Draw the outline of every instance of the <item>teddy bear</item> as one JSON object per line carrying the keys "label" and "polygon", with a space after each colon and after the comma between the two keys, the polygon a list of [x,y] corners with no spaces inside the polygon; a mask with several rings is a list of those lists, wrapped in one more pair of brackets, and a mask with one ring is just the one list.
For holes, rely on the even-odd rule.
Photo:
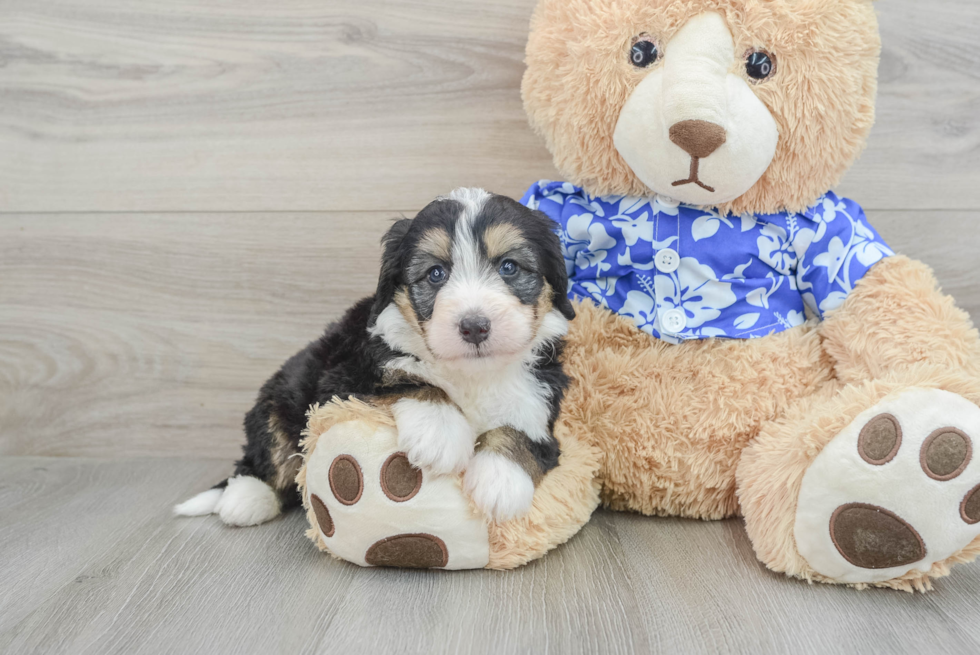
{"label": "teddy bear", "polygon": [[[741,516],[759,560],[773,571],[812,581],[919,591],[980,552],[980,461],[973,459],[973,439],[980,436],[980,336],[926,266],[890,250],[856,203],[831,191],[863,149],[873,123],[880,40],[872,0],[540,0],[532,19],[521,95],[532,126],[544,139],[564,180],[535,182],[521,201],[553,219],[563,247],[577,315],[568,334],[563,364],[572,379],[555,429],[563,455],[536,493],[530,515],[499,525],[478,515],[455,480],[438,480],[403,465],[405,482],[385,482],[385,463],[398,456],[393,424],[380,408],[339,403],[312,411],[301,485],[314,540],[327,551],[360,564],[510,568],[540,556],[578,531],[598,503],[614,510],[705,519]],[[370,491],[379,509],[357,513],[332,491],[331,472],[354,439],[370,463]],[[385,487],[397,486],[421,501],[427,480],[433,491],[415,513],[397,512]],[[323,528],[346,521],[349,534],[365,534],[348,553]]]}

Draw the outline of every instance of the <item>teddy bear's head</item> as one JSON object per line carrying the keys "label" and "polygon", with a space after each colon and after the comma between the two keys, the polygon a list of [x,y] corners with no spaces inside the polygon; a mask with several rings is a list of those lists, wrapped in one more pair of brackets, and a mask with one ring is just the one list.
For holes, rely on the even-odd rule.
{"label": "teddy bear's head", "polygon": [[801,211],[834,186],[862,150],[873,122],[880,40],[871,0],[541,0],[532,21],[522,93],[533,126],[544,135],[560,172],[595,195],[665,195],[686,203],[735,212]]}

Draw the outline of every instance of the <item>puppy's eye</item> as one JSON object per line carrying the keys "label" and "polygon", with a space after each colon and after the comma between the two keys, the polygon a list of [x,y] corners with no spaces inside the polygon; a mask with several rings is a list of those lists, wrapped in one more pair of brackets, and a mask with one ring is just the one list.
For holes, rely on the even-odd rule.
{"label": "puppy's eye", "polygon": [[640,34],[633,43],[630,52],[630,61],[633,66],[640,68],[645,68],[655,63],[658,59],[660,54],[656,44],[650,36],[646,34]]}
{"label": "puppy's eye", "polygon": [[501,264],[499,270],[500,274],[505,277],[514,276],[518,271],[518,267],[516,263],[512,260],[504,260]]}
{"label": "puppy's eye", "polygon": [[775,62],[769,54],[763,51],[755,51],[748,55],[746,62],[746,72],[752,78],[759,81],[769,78],[775,70]]}
{"label": "puppy's eye", "polygon": [[447,274],[445,269],[441,266],[435,266],[428,271],[428,278],[429,282],[434,285],[438,285],[445,281]]}

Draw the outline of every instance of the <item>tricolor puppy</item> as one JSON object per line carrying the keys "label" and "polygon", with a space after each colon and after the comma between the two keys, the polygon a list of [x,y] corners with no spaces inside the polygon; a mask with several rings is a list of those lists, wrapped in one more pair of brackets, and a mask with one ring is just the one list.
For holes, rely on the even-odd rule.
{"label": "tricolor puppy", "polygon": [[299,466],[299,442],[310,404],[328,402],[334,397],[356,397],[390,406],[397,424],[399,445],[413,464],[435,475],[464,471],[464,487],[475,503],[490,516],[502,521],[528,512],[536,485],[557,463],[560,451],[552,431],[568,380],[561,367],[563,340],[574,311],[567,297],[567,271],[551,219],[512,200],[477,189],[460,189],[428,205],[413,219],[398,220],[383,238],[384,253],[376,295],[358,302],[319,339],[291,358],[261,389],[257,403],[245,418],[246,446],[232,478],[174,508],[177,515],[217,514],[230,525],[256,525],[301,502],[295,479]]}

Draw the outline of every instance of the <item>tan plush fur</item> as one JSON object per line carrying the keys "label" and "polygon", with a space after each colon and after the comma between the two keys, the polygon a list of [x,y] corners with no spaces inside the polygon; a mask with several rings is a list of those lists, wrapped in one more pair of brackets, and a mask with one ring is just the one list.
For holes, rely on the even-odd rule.
{"label": "tan plush fur", "polygon": [[719,207],[720,211],[768,213],[785,210],[801,211],[834,186],[863,149],[874,120],[877,63],[880,46],[876,18],[870,0],[542,0],[535,11],[526,52],[527,67],[521,92],[533,127],[544,136],[563,177],[594,194],[650,195],[651,191],[642,184],[613,147],[613,133],[623,104],[650,69],[637,69],[627,61],[632,39],[644,31],[664,44],[692,17],[710,10],[724,15],[732,31],[737,54],[761,47],[776,58],[777,73],[771,80],[751,86],[778,123],[779,143],[774,160],[762,178],[742,197]]}
{"label": "tan plush fur", "polygon": [[[488,526],[491,552],[488,568],[512,569],[540,556],[570,538],[586,522],[599,501],[614,509],[711,519],[742,514],[759,559],[774,570],[810,580],[833,583],[812,570],[796,549],[793,533],[797,497],[805,470],[826,445],[859,414],[886,397],[912,387],[945,389],[980,404],[980,337],[966,314],[941,293],[928,267],[898,255],[879,264],[859,283],[844,305],[825,320],[757,340],[707,340],[673,346],[640,332],[627,320],[586,302],[578,304],[566,352],[566,369],[573,379],[555,434],[563,447],[560,464],[538,487],[531,513],[525,518]],[[395,425],[387,410],[350,400],[312,409],[303,446],[308,456],[319,436],[336,423],[357,420],[376,425]],[[946,576],[953,564],[970,561],[980,554],[980,539],[924,573],[915,572],[875,585],[909,591],[930,589],[930,578]],[[311,526],[315,518],[307,498],[305,465],[297,477]],[[327,550],[317,530],[306,533],[321,550]]]}
{"label": "tan plush fur", "polygon": [[[524,517],[501,523],[489,522],[488,527],[490,553],[488,569],[511,569],[537,558],[571,538],[588,520],[599,503],[599,483],[596,475],[602,452],[560,427],[555,432],[562,451],[558,468],[549,473],[536,489],[531,511]],[[305,461],[315,449],[320,436],[337,424],[353,421],[365,422],[372,430],[380,426],[395,427],[389,407],[374,406],[359,400],[335,401],[311,408],[302,445]],[[304,462],[296,478],[309,524],[317,526],[316,517],[307,493],[307,469]],[[330,552],[317,529],[312,527],[305,533],[321,551]]]}
{"label": "tan plush fur", "polygon": [[814,324],[763,339],[751,340],[709,340],[674,346],[638,331],[631,321],[585,301],[575,307],[578,314],[569,335],[565,368],[574,380],[563,405],[562,423],[603,450],[606,456],[600,473],[603,503],[612,508],[652,514],[714,519],[735,515],[739,512],[735,489],[735,468],[742,450],[766,422],[778,417],[785,407],[828,384],[832,378],[832,361],[823,353]]}
{"label": "tan plush fur", "polygon": [[[829,581],[814,573],[796,550],[793,534],[797,497],[806,468],[826,444],[861,413],[885,397],[913,387],[944,389],[980,405],[980,337],[966,313],[956,308],[951,298],[942,294],[930,270],[921,263],[899,256],[882,261],[861,281],[842,307],[827,318],[820,328],[824,348],[834,361],[837,380],[819,393],[792,406],[781,419],[765,425],[759,437],[745,450],[738,468],[739,498],[751,540],[761,560],[773,569],[808,579]],[[929,578],[947,575],[952,564],[973,560],[980,552],[980,538],[959,553],[934,565],[928,573],[913,573],[876,585],[910,591],[930,589]]]}
{"label": "tan plush fur", "polygon": [[[940,291],[930,269],[899,255],[880,262],[861,280],[840,309],[798,328],[754,340],[704,340],[671,345],[637,330],[632,322],[588,302],[580,303],[568,337],[565,364],[572,381],[555,431],[563,449],[559,467],[544,477],[529,517],[489,527],[491,568],[511,568],[537,557],[570,537],[585,522],[599,499],[612,509],[712,519],[741,514],[759,559],[772,569],[808,580],[834,582],[816,573],[797,550],[794,534],[799,492],[806,469],[829,443],[860,414],[886,398],[912,388],[944,389],[980,405],[980,336],[967,315]],[[646,32],[662,45],[692,17],[709,10],[723,14],[740,53],[762,48],[776,58],[776,76],[751,87],[778,123],[779,145],[769,170],[746,194],[718,209],[740,214],[803,210],[834,185],[862,150],[873,120],[879,41],[871,0],[542,0],[533,17],[522,93],[533,126],[543,134],[563,174],[592,194],[650,195],[615,150],[612,135],[622,106],[649,69],[637,70],[626,59],[633,37]],[[314,410],[304,448],[310,453],[319,434],[338,420],[392,422],[386,412],[352,401]],[[947,575],[951,566],[980,555],[980,538],[932,568],[876,584],[906,591],[929,589],[931,578]],[[305,467],[296,480],[305,487]]]}
{"label": "tan plush fur", "polygon": [[980,336],[966,313],[957,307],[953,299],[941,293],[931,270],[925,265],[903,256],[897,256],[885,260],[875,267],[851,295],[845,308],[828,316],[821,329],[826,350],[835,361],[836,377],[848,382],[884,377],[894,370],[917,364],[930,363],[967,373],[975,377],[980,373]]}

